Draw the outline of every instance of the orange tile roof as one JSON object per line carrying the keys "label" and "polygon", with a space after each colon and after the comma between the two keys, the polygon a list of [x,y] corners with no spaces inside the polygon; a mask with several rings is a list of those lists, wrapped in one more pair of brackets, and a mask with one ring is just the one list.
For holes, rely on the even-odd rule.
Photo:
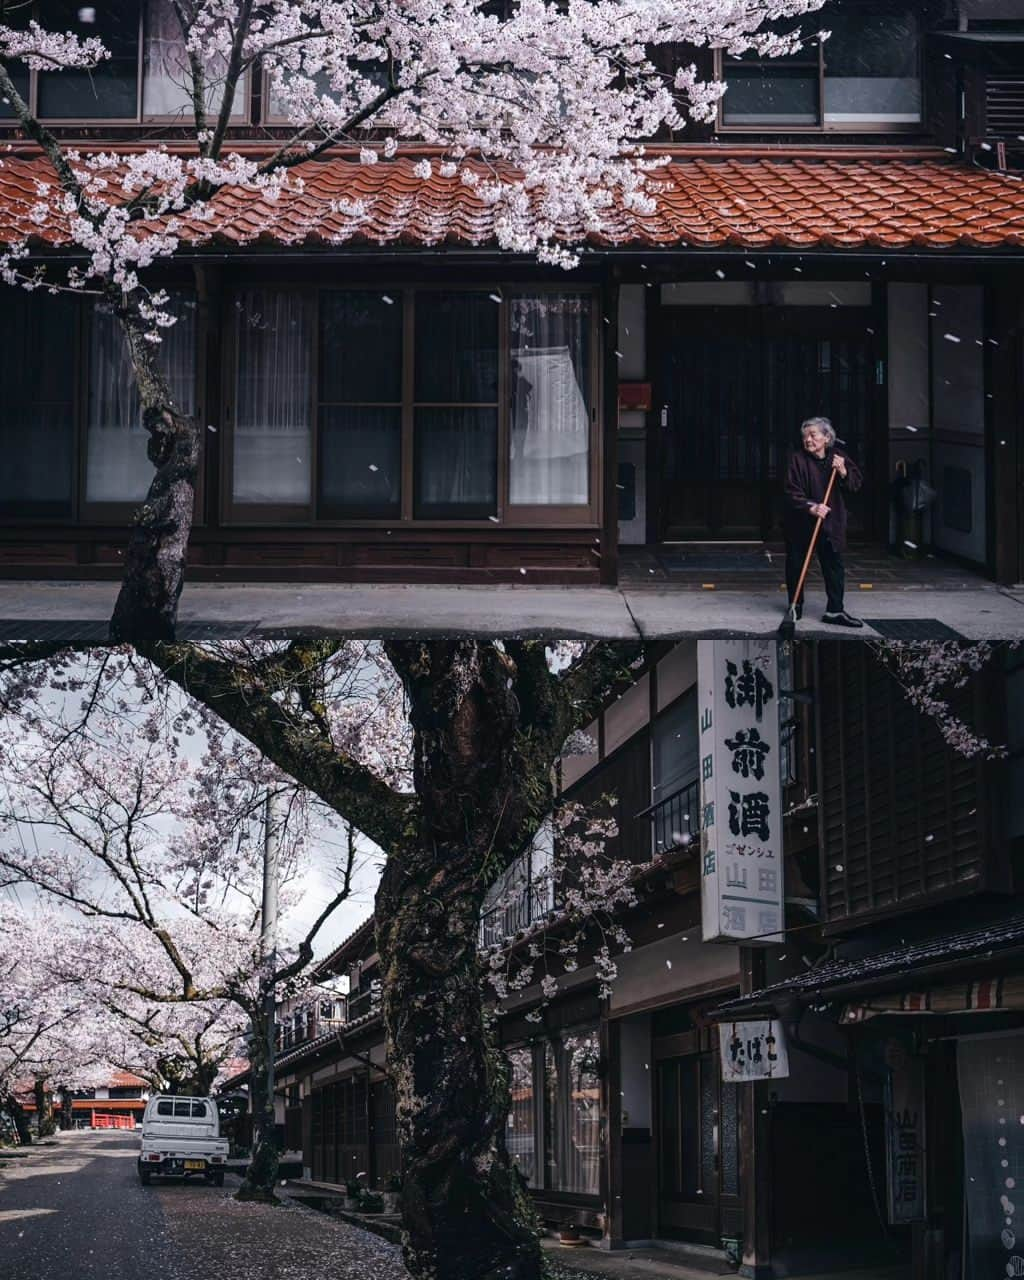
{"label": "orange tile roof", "polygon": [[[1024,183],[1019,176],[966,166],[951,158],[827,157],[819,150],[810,155],[678,157],[651,179],[657,208],[648,216],[617,206],[603,235],[587,234],[582,226],[559,228],[560,236],[599,247],[727,249],[853,249],[902,250],[1003,249],[1024,247]],[[297,166],[306,188],[272,201],[256,190],[229,188],[215,197],[220,216],[211,224],[187,223],[187,237],[197,244],[252,246],[486,247],[494,243],[494,214],[485,201],[457,177],[416,177],[408,156],[367,166],[345,154]],[[57,227],[39,231],[29,212],[39,201],[35,183],[55,180],[47,161],[35,153],[12,151],[0,157],[0,242],[30,235],[36,243],[58,245],[66,240]],[[362,221],[332,207],[332,202],[359,200],[368,214]]]}

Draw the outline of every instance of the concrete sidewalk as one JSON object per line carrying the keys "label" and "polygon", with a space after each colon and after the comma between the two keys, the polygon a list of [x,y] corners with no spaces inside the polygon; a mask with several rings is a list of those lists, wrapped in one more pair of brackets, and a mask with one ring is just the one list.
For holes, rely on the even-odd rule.
{"label": "concrete sidewalk", "polygon": [[[607,1252],[594,1248],[565,1248],[552,1241],[545,1241],[545,1247],[549,1257],[557,1263],[566,1280],[595,1280],[599,1277],[611,1277],[615,1280],[709,1280],[715,1273],[701,1267],[688,1265],[685,1255],[668,1248],[641,1248]],[[909,1267],[891,1266],[823,1272],[802,1276],[798,1280],[909,1280]],[[737,1274],[723,1271],[717,1274]]]}
{"label": "concrete sidewalk", "polygon": [[[773,634],[784,616],[785,600],[779,589],[706,590],[618,587],[369,585],[345,584],[196,584],[185,586],[180,615],[184,638],[195,639],[271,635],[344,634],[359,637],[406,635],[544,636],[619,639]],[[853,583],[847,593],[848,608],[866,619],[905,624],[901,638],[926,640],[937,622],[968,640],[1024,638],[1024,588],[1003,588],[981,581],[956,591],[926,586],[881,589]],[[117,583],[2,581],[0,585],[0,640],[45,639],[85,643],[102,641],[117,592]],[[797,634],[805,638],[878,639],[878,631],[831,628],[819,622],[824,601],[812,585]]]}

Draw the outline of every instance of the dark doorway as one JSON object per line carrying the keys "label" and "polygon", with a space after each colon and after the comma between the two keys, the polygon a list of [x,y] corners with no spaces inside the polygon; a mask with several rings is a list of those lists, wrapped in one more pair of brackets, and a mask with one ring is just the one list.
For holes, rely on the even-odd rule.
{"label": "dark doorway", "polygon": [[[813,415],[828,416],[851,454],[865,467],[872,438],[870,424],[877,389],[871,308],[789,307],[760,305],[723,307],[664,306],[660,310],[660,403],[665,406],[662,425],[652,446],[651,471],[658,484],[656,537],[660,541],[759,541],[781,538],[781,486],[788,453],[799,443],[799,423]],[[867,505],[851,502],[850,533],[865,533]]]}
{"label": "dark doorway", "polygon": [[722,1084],[718,1057],[711,1032],[705,1029],[654,1038],[657,1078],[658,1234],[719,1247],[724,1239],[739,1239],[741,1222],[739,1174],[738,1086]]}

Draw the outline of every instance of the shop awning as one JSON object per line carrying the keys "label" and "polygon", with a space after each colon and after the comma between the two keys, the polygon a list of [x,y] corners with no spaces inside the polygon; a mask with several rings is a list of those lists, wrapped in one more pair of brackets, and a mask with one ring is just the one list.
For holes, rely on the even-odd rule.
{"label": "shop awning", "polygon": [[862,957],[832,960],[798,975],[723,1004],[710,1015],[718,1021],[788,1015],[808,1006],[839,1006],[842,1022],[858,1022],[882,1012],[956,1012],[1024,1008],[1024,914],[987,925],[934,936]]}
{"label": "shop awning", "polygon": [[[598,249],[729,251],[787,250],[992,251],[1024,248],[1024,182],[1021,175],[971,167],[936,149],[795,149],[767,154],[742,150],[687,148],[672,153],[671,163],[650,180],[655,209],[647,214],[619,205],[610,215],[607,230],[598,235],[582,224],[558,227],[558,238]],[[217,216],[210,222],[184,222],[183,238],[196,248],[415,249],[494,248],[496,211],[461,174],[442,173],[439,157],[432,158],[429,178],[414,173],[415,155],[369,165],[344,152],[294,168],[304,185],[271,202],[262,192],[231,187],[216,197]],[[41,248],[61,248],[68,240],[60,224],[38,225],[39,210],[57,181],[47,159],[27,148],[6,153],[0,162],[0,243],[28,238]],[[475,171],[484,183],[494,172],[481,166]]]}
{"label": "shop awning", "polygon": [[855,1025],[882,1015],[905,1014],[953,1014],[969,1012],[1024,1011],[1024,972],[1003,977],[983,979],[968,983],[943,985],[920,990],[882,994],[860,1003],[847,1004],[843,1009],[839,1021],[845,1025]]}

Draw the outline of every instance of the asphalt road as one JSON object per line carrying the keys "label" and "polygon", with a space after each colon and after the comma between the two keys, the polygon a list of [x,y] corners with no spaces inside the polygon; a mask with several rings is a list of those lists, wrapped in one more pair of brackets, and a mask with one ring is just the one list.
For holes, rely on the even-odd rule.
{"label": "asphalt road", "polygon": [[33,1148],[27,1160],[0,1161],[0,1279],[7,1280],[304,1280],[323,1275],[335,1280],[409,1280],[395,1246],[311,1209],[240,1204],[231,1197],[239,1181],[230,1175],[223,1189],[195,1181],[161,1180],[143,1188],[137,1177],[136,1162],[139,1141],[135,1133],[82,1133],[61,1134],[56,1146]]}
{"label": "asphalt road", "polygon": [[4,1162],[0,1180],[0,1271],[6,1280],[129,1280],[149,1275],[172,1278],[200,1275],[178,1251],[169,1229],[167,1209],[172,1198],[175,1212],[187,1202],[225,1193],[200,1183],[169,1182],[164,1186],[142,1187],[136,1173],[138,1139],[134,1134],[81,1132],[62,1136],[56,1146],[31,1148],[28,1159]]}

